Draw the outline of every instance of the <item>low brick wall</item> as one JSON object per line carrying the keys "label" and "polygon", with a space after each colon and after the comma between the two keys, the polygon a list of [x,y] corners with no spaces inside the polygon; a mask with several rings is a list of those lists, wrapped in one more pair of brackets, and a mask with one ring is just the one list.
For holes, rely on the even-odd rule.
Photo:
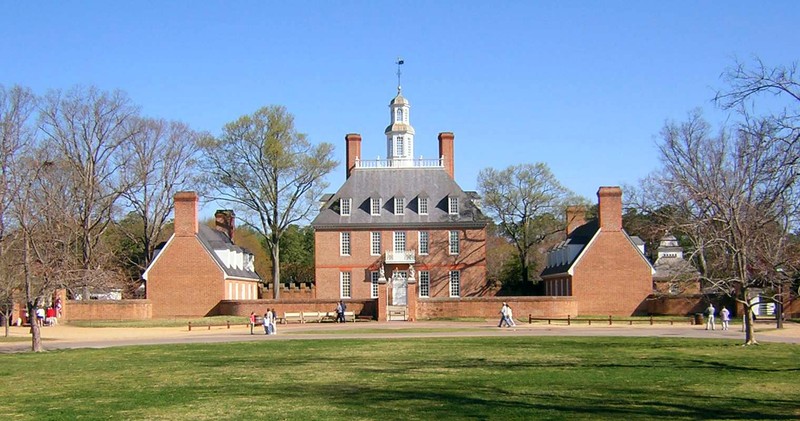
{"label": "low brick wall", "polygon": [[[278,300],[227,300],[221,301],[217,307],[217,314],[222,315],[249,316],[252,311],[259,315],[263,315],[267,309],[274,309],[278,317],[283,317],[284,312],[298,312],[305,311],[312,312],[316,311],[321,312],[331,312],[335,311],[338,300],[332,299],[282,299]],[[354,312],[356,316],[369,316],[375,319],[377,314],[377,302],[373,299],[366,300],[345,300],[346,310]]]}
{"label": "low brick wall", "polygon": [[707,296],[700,294],[686,294],[680,295],[649,296],[647,302],[647,306],[649,314],[656,315],[666,315],[689,316],[698,313],[704,313],[708,307],[709,301],[714,304],[718,311],[725,305],[731,313],[732,317],[739,313],[737,310],[739,307],[732,298],[721,296]]}
{"label": "low brick wall", "polygon": [[152,318],[152,303],[148,300],[121,300],[117,301],[107,300],[78,301],[68,300],[63,307],[63,313],[62,318],[67,321],[80,320],[143,320]]}
{"label": "low brick wall", "polygon": [[486,297],[453,299],[447,298],[440,298],[420,299],[417,303],[417,319],[472,317],[499,318],[499,313],[503,302],[508,303],[512,310],[515,318],[519,319],[526,318],[530,315],[534,317],[556,317],[577,316],[578,301],[573,297],[563,296],[533,296],[529,297]]}
{"label": "low brick wall", "polygon": [[[316,297],[316,289],[314,284],[308,283],[282,283],[279,293],[281,300],[314,300]],[[274,289],[272,283],[267,283],[261,292],[263,299],[271,299],[274,295]]]}

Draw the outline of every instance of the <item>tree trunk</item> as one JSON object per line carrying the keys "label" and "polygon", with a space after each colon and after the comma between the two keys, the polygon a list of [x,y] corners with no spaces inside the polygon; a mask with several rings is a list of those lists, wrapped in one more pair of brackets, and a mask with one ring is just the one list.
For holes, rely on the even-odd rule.
{"label": "tree trunk", "polygon": [[11,319],[10,321],[11,315],[11,311],[6,311],[8,312],[4,312],[3,316],[4,326],[4,335],[5,337],[9,337],[10,333],[10,325]]}
{"label": "tree trunk", "polygon": [[34,352],[42,352],[41,330],[38,324],[38,319],[36,315],[36,307],[33,302],[27,302],[28,314],[28,320],[30,324],[31,328],[30,327],[32,342],[32,346],[31,350]]}
{"label": "tree trunk", "polygon": [[279,268],[280,261],[279,256],[280,246],[278,241],[276,241],[272,244],[270,257],[272,262],[272,273],[274,292],[272,297],[277,301],[280,297],[280,266]]}
{"label": "tree trunk", "polygon": [[745,331],[745,345],[753,345],[758,343],[755,339],[754,330],[753,314],[751,306],[746,306],[745,309],[744,327]]}

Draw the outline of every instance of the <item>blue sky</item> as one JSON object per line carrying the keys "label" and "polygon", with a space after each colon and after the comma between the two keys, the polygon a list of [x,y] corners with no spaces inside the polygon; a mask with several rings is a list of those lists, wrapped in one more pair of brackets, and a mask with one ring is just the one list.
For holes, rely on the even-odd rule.
{"label": "blue sky", "polygon": [[[0,0],[0,84],[28,86],[38,93],[79,84],[125,90],[146,115],[184,121],[196,129],[218,134],[224,124],[267,104],[282,104],[296,117],[296,126],[314,142],[333,142],[339,162],[344,162],[344,135],[353,131],[363,135],[362,152],[366,159],[386,155],[384,131],[389,119],[388,104],[396,91],[395,58],[403,56],[403,93],[411,103],[411,123],[416,129],[415,154],[433,158],[438,153],[436,135],[443,130],[455,132],[455,178],[465,190],[474,190],[479,169],[545,161],[564,185],[594,202],[598,185],[632,184],[659,166],[654,141],[666,120],[683,120],[691,109],[701,106],[712,123],[722,123],[729,117],[711,104],[715,89],[724,86],[718,76],[737,58],[747,61],[756,55],[772,66],[798,61],[800,2],[794,1],[596,1],[240,1],[91,1],[27,2]],[[345,179],[342,165],[328,178],[333,192]]]}

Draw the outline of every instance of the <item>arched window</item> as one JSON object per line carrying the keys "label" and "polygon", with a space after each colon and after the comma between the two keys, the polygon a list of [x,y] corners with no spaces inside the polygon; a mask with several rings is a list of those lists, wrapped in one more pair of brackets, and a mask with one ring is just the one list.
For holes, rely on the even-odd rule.
{"label": "arched window", "polygon": [[404,115],[403,110],[402,108],[398,108],[396,114],[396,122],[403,122],[404,120]]}

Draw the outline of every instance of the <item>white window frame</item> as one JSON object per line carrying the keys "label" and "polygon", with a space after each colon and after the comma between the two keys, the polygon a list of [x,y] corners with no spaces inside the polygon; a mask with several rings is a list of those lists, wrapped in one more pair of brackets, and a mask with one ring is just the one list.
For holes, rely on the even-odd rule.
{"label": "white window frame", "polygon": [[371,277],[371,298],[376,299],[374,298],[378,298],[378,285],[379,285],[378,281],[380,274],[376,271],[372,271],[370,275]]}
{"label": "white window frame", "polygon": [[459,213],[459,202],[458,197],[454,196],[449,196],[448,199],[448,213],[451,215],[458,215]]}
{"label": "white window frame", "polygon": [[419,197],[418,200],[418,207],[417,205],[419,215],[428,215],[428,198],[426,197]]}
{"label": "white window frame", "polygon": [[404,215],[405,202],[404,197],[395,197],[394,200],[394,213],[397,215]]}
{"label": "white window frame", "polygon": [[351,214],[351,210],[352,198],[340,198],[340,214],[343,216],[350,216]]}
{"label": "white window frame", "polygon": [[401,124],[404,120],[404,110],[401,108],[397,108],[396,110],[395,117],[395,121],[397,122],[401,122]]}
{"label": "white window frame", "polygon": [[405,155],[405,149],[404,136],[402,135],[397,135],[395,139],[395,156],[397,156],[401,157]]}
{"label": "white window frame", "polygon": [[370,214],[373,216],[380,216],[382,204],[381,202],[381,198],[370,198]]}
{"label": "white window frame", "polygon": [[376,232],[374,231],[370,233],[371,241],[370,251],[372,256],[377,256],[381,255],[381,232]]}
{"label": "white window frame", "polygon": [[450,255],[458,255],[460,252],[460,242],[459,233],[456,229],[449,232],[448,237],[448,250]]}
{"label": "white window frame", "polygon": [[352,298],[352,277],[351,272],[340,272],[340,298]]}
{"label": "white window frame", "polygon": [[429,232],[425,231],[418,231],[418,251],[420,255],[428,255],[430,246],[430,236]]}
{"label": "white window frame", "polygon": [[420,271],[418,275],[419,279],[419,296],[423,298],[430,298],[430,271]]}
{"label": "white window frame", "polygon": [[351,236],[349,232],[340,232],[340,256],[351,256]]}
{"label": "white window frame", "polygon": [[[407,241],[406,235],[405,231],[393,231],[393,252],[402,252],[406,251]],[[398,248],[399,245],[402,248]]]}
{"label": "white window frame", "polygon": [[449,272],[449,292],[451,298],[460,297],[460,275],[461,271],[453,270]]}

